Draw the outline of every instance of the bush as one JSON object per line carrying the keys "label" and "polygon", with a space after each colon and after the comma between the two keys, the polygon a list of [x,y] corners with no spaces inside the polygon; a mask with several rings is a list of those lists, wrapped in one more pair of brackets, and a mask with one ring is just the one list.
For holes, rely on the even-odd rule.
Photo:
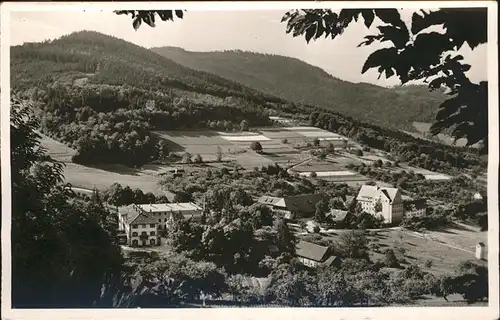
{"label": "bush", "polygon": [[317,173],[315,172],[311,172],[310,175],[311,178],[316,178],[317,177]]}
{"label": "bush", "polygon": [[199,163],[198,164],[203,162],[203,159],[200,154],[197,154],[194,158],[193,162],[195,163]]}
{"label": "bush", "polygon": [[433,261],[429,259],[425,261],[424,266],[427,268],[431,268],[433,264],[432,262]]}
{"label": "bush", "polygon": [[258,153],[262,152],[263,149],[261,144],[259,143],[261,142],[255,141],[251,143],[250,148]]}
{"label": "bush", "polygon": [[386,266],[389,267],[395,268],[399,267],[399,263],[397,258],[393,250],[391,249],[387,249],[384,254],[385,256],[384,261]]}
{"label": "bush", "polygon": [[356,149],[355,154],[356,156],[361,157],[364,155],[363,151],[359,149]]}

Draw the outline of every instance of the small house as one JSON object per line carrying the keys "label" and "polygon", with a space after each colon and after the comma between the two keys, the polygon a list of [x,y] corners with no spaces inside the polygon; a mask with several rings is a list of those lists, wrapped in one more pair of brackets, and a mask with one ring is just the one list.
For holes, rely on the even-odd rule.
{"label": "small house", "polygon": [[484,260],[486,256],[485,251],[485,244],[483,242],[479,242],[476,246],[476,259],[480,260]]}
{"label": "small house", "polygon": [[331,209],[330,211],[325,214],[325,219],[328,223],[329,222],[335,226],[335,227],[340,228],[344,227],[344,223],[348,215],[348,211],[344,210],[335,209]]}
{"label": "small house", "polygon": [[339,263],[339,257],[331,254],[331,248],[323,246],[313,243],[305,241],[299,241],[296,246],[296,250],[295,254],[301,263],[308,267],[314,268],[321,265],[330,266],[335,265]]}
{"label": "small house", "polygon": [[404,213],[405,218],[420,217],[426,216],[427,208],[428,207],[425,199],[412,199],[410,200],[405,200],[403,201]]}

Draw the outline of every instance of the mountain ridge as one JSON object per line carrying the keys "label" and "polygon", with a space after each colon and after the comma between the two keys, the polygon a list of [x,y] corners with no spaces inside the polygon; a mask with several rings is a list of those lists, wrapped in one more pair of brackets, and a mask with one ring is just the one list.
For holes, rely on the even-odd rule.
{"label": "mountain ridge", "polygon": [[231,50],[199,52],[191,51],[181,48],[168,46],[151,48],[151,50],[187,67],[211,73],[236,82],[265,93],[293,102],[327,108],[331,110],[362,121],[397,129],[413,130],[411,123],[416,121],[425,122],[433,121],[439,105],[445,99],[443,94],[439,92],[429,92],[426,86],[418,85],[411,85],[388,87],[384,87],[364,82],[354,83],[338,78],[319,67],[315,66],[296,58],[275,54],[258,53],[249,51]]}

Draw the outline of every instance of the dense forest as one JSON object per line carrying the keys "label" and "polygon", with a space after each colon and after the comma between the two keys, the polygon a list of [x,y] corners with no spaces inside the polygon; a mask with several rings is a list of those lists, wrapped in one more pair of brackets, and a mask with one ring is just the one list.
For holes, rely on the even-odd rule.
{"label": "dense forest", "polygon": [[321,107],[353,117],[359,120],[390,128],[411,130],[413,121],[426,122],[433,122],[439,105],[446,97],[440,92],[429,92],[426,86],[419,86],[415,85],[386,88],[366,83],[351,83],[334,77],[320,68],[308,64],[298,59],[277,55],[239,51],[197,52],[192,52],[173,47],[159,47],[152,50],[187,67],[211,73],[240,83],[265,93],[279,97],[286,100]]}
{"label": "dense forest", "polygon": [[41,122],[41,131],[78,150],[72,161],[83,164],[120,163],[132,166],[139,166],[148,162],[168,155],[165,145],[151,132],[158,130],[213,128],[232,130],[239,128],[239,124],[243,119],[252,125],[265,125],[270,124],[266,108],[272,99],[237,84],[205,73],[194,71],[176,64],[150,51],[115,38],[91,32],[81,32],[50,42],[12,47],[12,84],[14,89],[21,92],[22,96],[35,100]]}
{"label": "dense forest", "polygon": [[[475,150],[444,145],[413,137],[400,131],[362,122],[323,107],[285,101],[262,93],[217,76],[184,67],[151,51],[119,39],[94,32],[81,31],[55,40],[42,43],[31,43],[11,48],[12,86],[25,97],[35,101],[41,119],[43,132],[79,150],[73,161],[83,164],[116,163],[137,166],[169,155],[169,150],[152,132],[156,130],[211,128],[222,130],[237,130],[241,121],[246,120],[250,126],[269,125],[268,114],[284,115],[306,120],[312,125],[343,134],[369,148],[376,148],[389,152],[400,160],[428,169],[446,173],[456,173],[457,169],[485,169],[486,161]],[[406,91],[404,102],[413,101]],[[363,110],[371,110],[370,104],[366,104]]]}

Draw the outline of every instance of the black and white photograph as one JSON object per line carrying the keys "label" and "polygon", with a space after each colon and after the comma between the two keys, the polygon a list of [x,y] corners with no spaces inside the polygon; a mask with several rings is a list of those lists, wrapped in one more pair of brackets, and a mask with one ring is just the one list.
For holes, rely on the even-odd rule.
{"label": "black and white photograph", "polygon": [[2,3],[1,179],[2,197],[2,314],[8,319],[28,319],[22,311],[66,309],[65,319],[121,309],[161,310],[161,318],[171,318],[169,312],[191,309],[199,319],[215,308],[224,308],[224,317],[249,317],[259,309],[260,319],[273,310],[289,310],[290,319],[316,310],[326,317],[358,318],[385,319],[397,308],[407,319],[432,311],[442,319],[499,319],[498,182],[498,59],[497,2],[261,2]]}

